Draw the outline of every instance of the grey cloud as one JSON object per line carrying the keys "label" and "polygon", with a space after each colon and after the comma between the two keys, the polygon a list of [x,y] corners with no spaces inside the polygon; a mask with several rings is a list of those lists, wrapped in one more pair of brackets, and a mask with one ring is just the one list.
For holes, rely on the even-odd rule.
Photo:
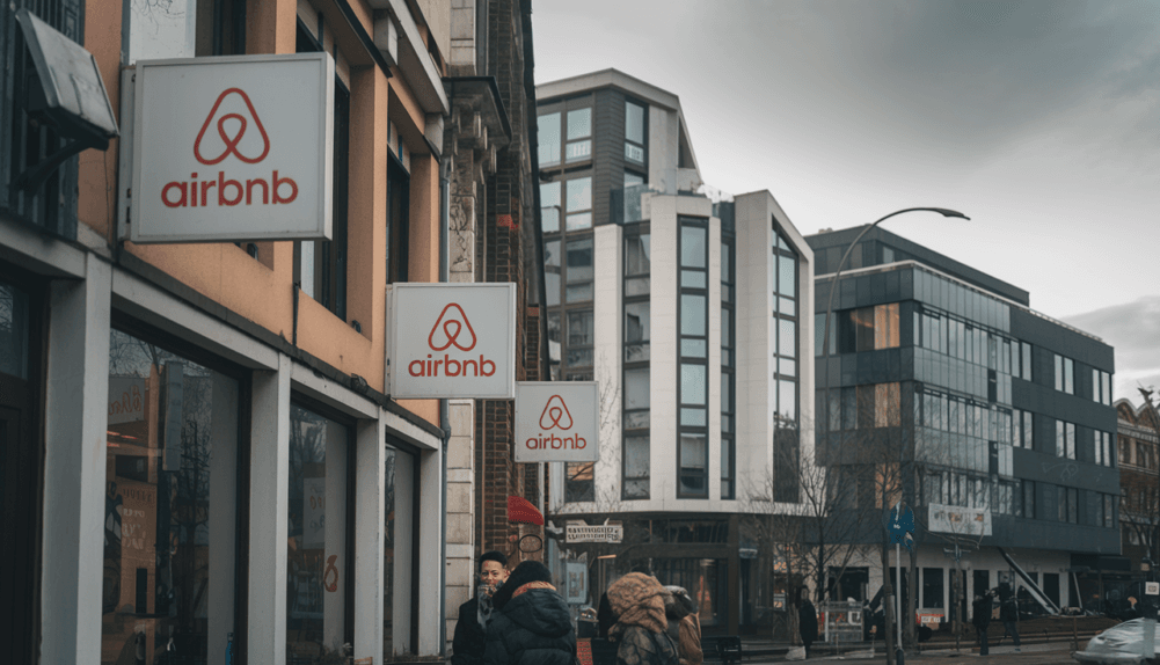
{"label": "grey cloud", "polygon": [[1115,348],[1116,362],[1116,396],[1139,400],[1135,389],[1137,385],[1160,387],[1160,296],[1147,296],[1131,302],[1107,307],[1066,318],[1066,322],[1088,332],[1099,336]]}

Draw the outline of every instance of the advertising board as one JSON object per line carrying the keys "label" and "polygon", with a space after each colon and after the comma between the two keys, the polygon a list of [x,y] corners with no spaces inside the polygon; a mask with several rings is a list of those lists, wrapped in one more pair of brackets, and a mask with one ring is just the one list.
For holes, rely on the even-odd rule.
{"label": "advertising board", "polygon": [[335,64],[327,52],[137,61],[135,72],[129,236],[136,243],[225,242],[239,241],[322,240],[331,237]]}
{"label": "advertising board", "polygon": [[517,384],[515,411],[515,462],[574,462],[595,461],[599,460],[599,414],[597,382],[578,382],[521,382]]}

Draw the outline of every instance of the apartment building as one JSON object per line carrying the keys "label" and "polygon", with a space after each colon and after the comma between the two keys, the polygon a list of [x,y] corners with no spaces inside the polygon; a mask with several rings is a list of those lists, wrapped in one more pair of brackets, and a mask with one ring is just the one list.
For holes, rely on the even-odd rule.
{"label": "apartment building", "polygon": [[[622,524],[622,541],[587,545],[559,539],[550,544],[550,559],[558,566],[582,564],[590,579],[586,603],[594,605],[607,584],[636,566],[648,566],[664,583],[684,585],[698,601],[704,631],[737,633],[755,626],[762,567],[742,532],[742,517],[755,511],[755,494],[778,470],[774,449],[812,445],[812,364],[812,319],[812,252],[772,196],[765,190],[714,202],[707,194],[678,96],[615,70],[606,70],[537,86],[537,101],[546,309],[553,380],[596,380],[600,383],[601,445],[599,462],[556,464],[550,475],[550,518],[561,530],[566,523]],[[765,509],[792,510],[793,496],[766,497]]]}

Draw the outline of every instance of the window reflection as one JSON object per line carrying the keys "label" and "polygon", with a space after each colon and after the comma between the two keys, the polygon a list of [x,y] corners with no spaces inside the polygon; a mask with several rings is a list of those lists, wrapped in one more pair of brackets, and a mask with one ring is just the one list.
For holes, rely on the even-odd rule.
{"label": "window reflection", "polygon": [[348,430],[342,425],[297,405],[291,405],[288,494],[287,605],[286,660],[324,656],[339,652],[346,639],[346,594],[348,586],[347,528]]}
{"label": "window reflection", "polygon": [[206,662],[207,653],[225,653],[228,634],[234,632],[234,572],[238,386],[235,380],[117,329],[110,332],[106,502],[103,514],[104,558],[102,594],[101,655],[102,662],[162,664],[170,653],[180,653],[192,662]]}

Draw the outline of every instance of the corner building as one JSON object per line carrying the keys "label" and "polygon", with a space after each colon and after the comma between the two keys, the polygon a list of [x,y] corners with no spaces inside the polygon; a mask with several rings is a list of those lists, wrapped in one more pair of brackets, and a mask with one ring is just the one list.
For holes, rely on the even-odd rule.
{"label": "corner building", "polygon": [[[457,177],[448,159],[472,117],[455,116],[444,80],[451,56],[474,61],[481,46],[451,39],[452,2],[385,0],[181,0],[171,6],[110,0],[49,0],[8,4],[0,14],[0,85],[7,101],[0,109],[0,414],[5,435],[0,453],[0,501],[13,529],[0,566],[0,594],[15,619],[0,622],[6,662],[51,663],[299,663],[343,651],[360,663],[441,657],[444,641],[446,451],[451,417],[438,400],[398,401],[386,393],[387,291],[391,283],[447,281],[448,186]],[[331,198],[331,240],[139,245],[127,240],[126,213],[133,204],[129,153],[133,122],[132,79],[142,60],[325,51],[335,63]],[[68,160],[37,188],[25,191],[14,184],[24,166],[38,164],[65,142],[35,105],[33,66],[14,13],[25,7],[92,53],[121,128],[121,139]],[[275,116],[251,89],[257,116]],[[471,412],[458,419],[460,434],[474,431]],[[294,140],[270,130],[269,142]]]}
{"label": "corner building", "polygon": [[[554,465],[550,478],[550,518],[555,524],[620,522],[625,528],[622,543],[568,543],[563,537],[550,543],[549,558],[556,566],[583,564],[589,579],[585,603],[594,606],[609,583],[638,565],[649,565],[664,583],[686,586],[699,603],[701,622],[707,634],[755,630],[764,568],[741,529],[742,516],[752,510],[751,492],[778,473],[776,447],[796,454],[812,441],[813,380],[812,329],[813,253],[770,194],[763,190],[716,203],[707,196],[678,97],[614,69],[538,85],[538,127],[548,339],[553,380],[598,380],[601,417],[600,461]],[[772,509],[791,512],[796,496],[776,496]]]}
{"label": "corner building", "polygon": [[[936,622],[948,617],[970,618],[968,600],[990,588],[1022,585],[1002,549],[1057,605],[1091,608],[1113,591],[1127,561],[1121,558],[1118,515],[1120,473],[1116,458],[1117,415],[1111,398],[1114,349],[1099,338],[1032,310],[1028,292],[878,227],[871,230],[852,251],[834,296],[828,364],[821,339],[831,285],[842,256],[864,226],[808,236],[816,261],[818,452],[827,465],[843,465],[843,448],[890,440],[888,465],[901,465],[900,496],[915,510],[918,578],[911,579],[904,553],[902,593],[913,587],[919,621]],[[992,532],[984,537],[956,534],[966,549],[961,564],[962,607],[952,608],[952,583],[957,567],[943,552],[954,532],[936,533],[930,505],[988,513]],[[869,601],[884,580],[876,548],[866,560],[848,567],[842,579],[830,579],[834,594]],[[876,524],[867,533],[868,543],[882,543],[881,531]],[[883,503],[871,491],[856,500]]]}

